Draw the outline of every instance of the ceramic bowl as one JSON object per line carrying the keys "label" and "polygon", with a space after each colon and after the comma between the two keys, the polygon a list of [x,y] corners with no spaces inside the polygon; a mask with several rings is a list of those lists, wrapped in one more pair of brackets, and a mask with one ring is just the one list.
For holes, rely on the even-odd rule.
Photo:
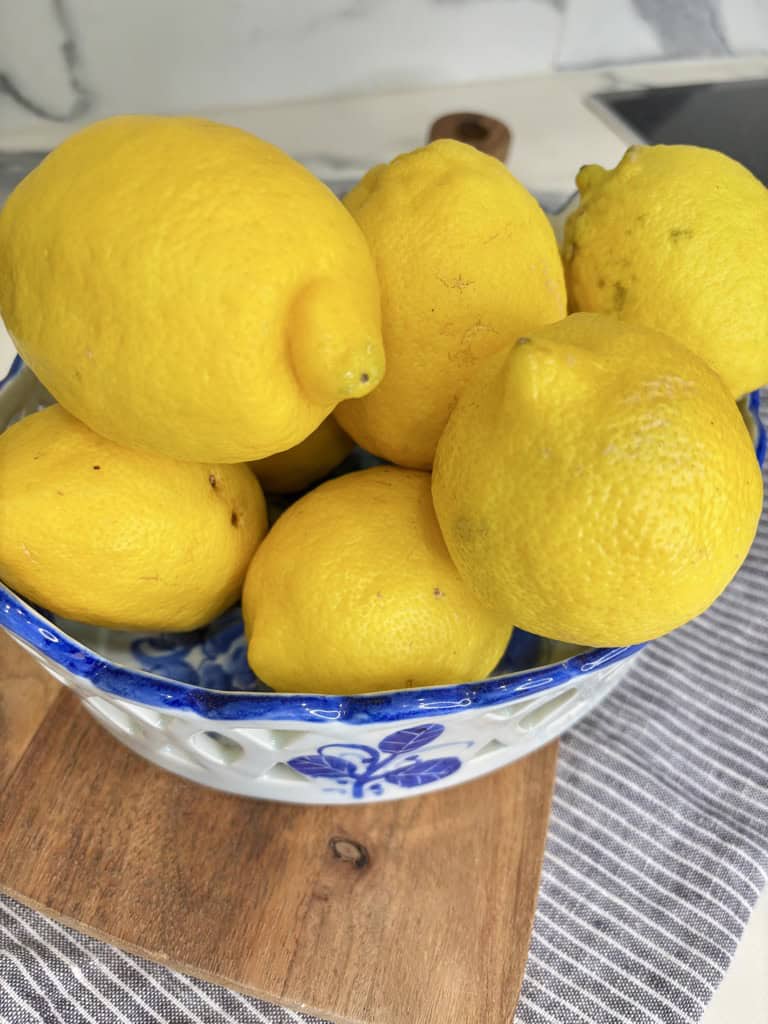
{"label": "ceramic bowl", "polygon": [[[332,804],[394,799],[451,786],[505,766],[559,736],[593,708],[625,675],[641,646],[594,650],[566,647],[517,631],[499,668],[490,678],[459,685],[417,688],[346,697],[273,693],[248,668],[241,616],[236,607],[205,629],[186,634],[141,634],[101,629],[55,618],[0,584],[0,625],[50,673],[79,696],[87,710],[120,741],[155,764],[197,782],[236,794],[289,802]],[[18,358],[0,387],[0,429],[48,403],[51,398]],[[753,395],[741,405],[761,461],[765,454],[766,436],[758,416],[759,396]]]}

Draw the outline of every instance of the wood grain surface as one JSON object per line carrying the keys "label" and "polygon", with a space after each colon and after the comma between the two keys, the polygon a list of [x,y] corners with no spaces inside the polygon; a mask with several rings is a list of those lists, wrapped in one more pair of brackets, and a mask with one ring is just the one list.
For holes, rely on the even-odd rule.
{"label": "wood grain surface", "polygon": [[480,113],[464,112],[447,114],[437,119],[431,126],[428,136],[428,141],[447,138],[465,143],[504,162],[508,159],[513,134],[504,122]]}
{"label": "wood grain surface", "polygon": [[[199,977],[339,1021],[368,1024],[506,1024],[511,1021],[523,973],[544,846],[556,757],[555,744],[504,770],[468,784],[425,797],[354,807],[314,808],[247,800],[206,789],[159,770],[121,746],[81,709],[72,693],[62,691],[28,745],[24,743],[50,698],[50,690],[26,653],[2,643],[1,684],[5,717],[1,733],[6,765],[26,746],[0,797],[0,889],[86,932]],[[27,691],[29,707],[16,691]]]}
{"label": "wood grain surface", "polygon": [[0,792],[5,785],[56,697],[61,693],[61,685],[20,648],[4,631],[0,630]]}

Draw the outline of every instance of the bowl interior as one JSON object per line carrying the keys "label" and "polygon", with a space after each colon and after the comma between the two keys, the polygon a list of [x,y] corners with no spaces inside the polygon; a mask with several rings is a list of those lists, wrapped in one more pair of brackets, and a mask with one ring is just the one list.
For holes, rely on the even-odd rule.
{"label": "bowl interior", "polygon": [[[7,599],[0,608],[12,630],[19,614],[28,620],[36,645],[38,635],[46,645],[56,635],[70,639],[78,647],[95,654],[104,664],[123,670],[127,677],[162,680],[215,693],[267,696],[273,692],[248,667],[242,617],[237,606],[203,629],[188,633],[163,633],[145,634],[94,627],[56,617],[40,608],[33,608],[0,583],[0,595]],[[516,629],[505,655],[490,678],[468,683],[491,702],[495,701],[494,681],[499,683],[498,694],[509,691],[509,684],[526,691],[544,689],[562,682],[564,678],[590,670],[597,664],[627,656],[638,648],[594,650],[558,643]],[[52,402],[52,398],[18,358],[4,381],[0,382],[0,430]],[[761,460],[765,453],[765,432],[757,414],[759,399],[755,394],[742,401],[741,409]],[[348,472],[369,464],[372,457],[358,450],[337,471]],[[418,695],[426,693],[434,697],[453,688],[422,688],[392,692],[419,699]],[[54,628],[46,639],[46,626]]]}
{"label": "bowl interior", "polygon": [[[158,695],[143,683],[148,680],[167,680],[185,687],[196,687],[211,693],[268,696],[272,691],[249,670],[240,608],[233,608],[207,627],[192,633],[139,634],[103,629],[55,618],[41,609],[32,609],[0,583],[0,614],[4,595],[7,622],[18,622],[18,615],[28,619],[32,636],[45,633],[45,621],[78,646],[96,653],[108,664],[125,669],[129,687],[133,678],[145,700]],[[462,687],[417,688],[393,699],[402,711],[418,707],[418,701],[436,702],[439,690],[450,704],[455,696],[460,705],[466,698],[492,704],[508,698],[510,693],[546,689],[603,664],[629,656],[638,647],[595,650],[548,641],[517,629],[500,664],[490,678]],[[0,431],[24,416],[52,402],[51,396],[17,357],[6,379],[0,382]],[[761,465],[766,457],[767,435],[759,416],[759,397],[756,393],[743,399],[739,405],[753,440]],[[566,217],[579,202],[576,193],[560,204],[542,202],[560,242]],[[336,472],[350,472],[378,461],[358,449]],[[346,700],[352,711],[360,705],[366,715],[366,695]],[[348,190],[348,183],[339,182],[331,186],[339,196]],[[43,635],[42,646],[50,645]]]}
{"label": "bowl interior", "polygon": [[[31,626],[39,622],[38,633],[52,626],[51,637],[59,633],[111,665],[139,674],[221,693],[267,694],[272,692],[251,670],[247,662],[243,622],[239,607],[232,608],[206,627],[189,633],[141,633],[106,629],[68,620],[28,604],[0,583],[0,593],[6,596],[6,612],[13,605],[18,615],[22,611]],[[588,653],[588,649],[547,640],[517,629],[504,656],[492,675],[479,683],[510,678],[533,669],[559,665],[579,655]],[[33,412],[51,404],[53,398],[18,358],[4,381],[0,382],[0,431]],[[371,456],[358,450],[349,457],[336,473],[351,472],[371,463]],[[13,626],[14,620],[10,613],[6,624]]]}
{"label": "bowl interior", "polygon": [[[79,644],[116,665],[184,683],[222,692],[271,692],[268,686],[256,677],[248,665],[242,617],[239,606],[232,608],[206,627],[187,633],[141,633],[108,629],[68,620],[37,607],[33,610],[46,621]],[[491,678],[499,678],[532,668],[557,664],[587,649],[540,638],[517,629],[505,654]],[[0,384],[0,431],[27,415],[52,403],[53,399],[29,370],[17,361],[5,381]],[[357,450],[337,469],[336,474],[354,471],[377,461],[361,450]]]}

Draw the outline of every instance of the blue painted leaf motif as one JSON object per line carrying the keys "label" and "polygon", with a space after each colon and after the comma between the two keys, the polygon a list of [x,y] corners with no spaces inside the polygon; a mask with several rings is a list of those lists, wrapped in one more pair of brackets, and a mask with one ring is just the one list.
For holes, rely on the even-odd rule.
{"label": "blue painted leaf motif", "polygon": [[171,679],[211,689],[251,691],[268,689],[254,675],[247,661],[247,648],[243,630],[242,614],[238,605],[224,613],[206,628],[185,633],[160,633],[136,638],[131,644],[132,654],[142,668]]}
{"label": "blue painted leaf motif", "polygon": [[148,666],[149,670],[156,674],[172,680],[180,681],[192,685],[202,685],[198,671],[182,658],[171,658]]}
{"label": "blue painted leaf motif", "polygon": [[356,773],[354,765],[345,759],[325,754],[319,754],[304,756],[292,759],[287,762],[290,767],[304,775],[319,778],[332,778],[355,777]]}
{"label": "blue painted leaf motif", "polygon": [[232,688],[236,690],[267,690],[268,688],[262,683],[258,679],[251,669],[247,659],[247,646],[244,641],[236,646],[231,653],[229,664]]}
{"label": "blue painted leaf motif", "polygon": [[199,670],[200,682],[203,687],[213,689],[224,690],[229,688],[230,679],[223,667],[212,661],[204,661],[201,665]]}
{"label": "blue painted leaf motif", "polygon": [[226,653],[236,641],[242,638],[244,629],[242,615],[238,606],[226,612],[211,624],[205,632],[203,646],[203,653],[205,657],[214,658],[218,655]]}
{"label": "blue painted leaf motif", "polygon": [[167,657],[184,657],[195,645],[199,640],[199,632],[189,633],[160,633],[136,638],[131,644],[132,653],[138,658],[144,657],[148,659],[161,659]]}
{"label": "blue painted leaf motif", "polygon": [[412,763],[401,766],[386,774],[385,779],[389,782],[405,788],[411,788],[435,782],[445,778],[457,771],[461,765],[461,761],[454,757],[444,757],[423,761],[417,760]]}
{"label": "blue painted leaf motif", "polygon": [[200,682],[198,671],[186,661],[187,656],[199,639],[200,630],[186,633],[161,633],[136,638],[131,644],[131,652],[142,668],[167,678],[198,686]]}
{"label": "blue painted leaf motif", "polygon": [[445,726],[435,723],[419,725],[400,730],[389,735],[379,742],[379,750],[386,753],[405,753],[422,747],[430,743],[442,734]]}

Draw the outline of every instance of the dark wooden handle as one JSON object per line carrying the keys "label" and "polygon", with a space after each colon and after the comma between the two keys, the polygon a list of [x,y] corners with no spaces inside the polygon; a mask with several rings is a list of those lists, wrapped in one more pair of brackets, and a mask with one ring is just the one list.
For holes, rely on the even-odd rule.
{"label": "dark wooden handle", "polygon": [[506,162],[510,150],[512,135],[510,129],[500,120],[481,114],[466,112],[448,114],[441,117],[432,124],[429,134],[429,141],[445,138],[453,139],[473,146],[479,150]]}

